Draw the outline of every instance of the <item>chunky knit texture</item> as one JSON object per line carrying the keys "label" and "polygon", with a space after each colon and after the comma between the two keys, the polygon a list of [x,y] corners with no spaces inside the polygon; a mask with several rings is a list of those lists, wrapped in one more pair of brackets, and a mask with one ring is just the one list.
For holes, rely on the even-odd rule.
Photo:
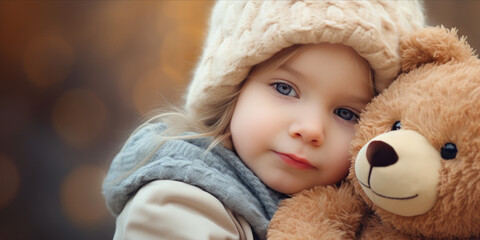
{"label": "chunky knit texture", "polygon": [[412,0],[392,1],[286,1],[218,1],[214,7],[209,24],[209,30],[204,46],[203,53],[195,71],[186,96],[186,110],[193,114],[210,109],[213,104],[218,102],[235,91],[253,66],[267,59],[282,49],[295,44],[334,43],[340,43],[351,47],[367,60],[374,71],[374,86],[379,93],[390,84],[400,71],[399,38],[406,33],[422,28],[424,24],[423,10],[421,2]]}
{"label": "chunky knit texture", "polygon": [[[265,238],[268,224],[278,206],[278,202],[286,196],[266,187],[251,170],[246,167],[236,154],[229,150],[220,146],[216,146],[210,152],[205,152],[210,142],[208,138],[200,138],[188,140],[174,140],[168,141],[155,151],[158,145],[158,134],[165,129],[165,125],[161,123],[147,125],[140,129],[129,139],[124,147],[113,161],[103,185],[103,193],[106,199],[109,210],[116,216],[120,213],[128,200],[144,185],[152,181],[165,179],[181,181],[198,187],[210,193],[217,198],[229,209],[245,218],[249,223],[253,230],[261,239]],[[152,158],[133,173],[129,174],[141,160],[145,159],[154,151]]]}

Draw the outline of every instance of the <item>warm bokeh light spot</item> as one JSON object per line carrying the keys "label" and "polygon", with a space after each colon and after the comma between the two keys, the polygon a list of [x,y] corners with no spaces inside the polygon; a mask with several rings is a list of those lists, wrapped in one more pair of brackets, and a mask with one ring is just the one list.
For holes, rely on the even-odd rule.
{"label": "warm bokeh light spot", "polygon": [[[143,53],[139,58],[127,58],[120,61],[115,80],[117,85],[119,94],[125,107],[132,107],[138,113],[142,115],[156,109],[165,107],[166,103],[178,103],[191,77],[194,68],[200,54],[205,34],[207,20],[213,1],[154,1],[144,5],[138,5],[145,8],[141,12],[146,14],[153,10],[156,22],[150,26],[155,26],[141,43],[145,43],[145,47],[150,46],[151,51]],[[122,11],[122,20],[127,16]],[[111,14],[117,16],[114,10]],[[138,20],[141,16],[135,16]]]}
{"label": "warm bokeh light spot", "polygon": [[9,205],[16,196],[19,190],[20,182],[20,178],[19,173],[16,166],[13,161],[4,155],[0,154],[0,210],[4,208]]}
{"label": "warm bokeh light spot", "polygon": [[108,116],[105,105],[97,95],[91,91],[86,89],[76,89],[67,92],[59,99],[54,108],[52,119],[53,125],[57,133],[61,136],[63,140],[72,145],[78,147],[83,147],[93,143],[96,137],[99,137],[104,127]]}
{"label": "warm bokeh light spot", "polygon": [[195,35],[190,32],[184,31],[177,29],[166,34],[162,43],[160,51],[161,63],[161,70],[172,80],[180,83],[183,82],[188,82],[189,78],[190,78],[198,56],[200,52],[201,44],[200,36]]}
{"label": "warm bokeh light spot", "polygon": [[188,81],[191,76],[192,70],[196,63],[204,40],[207,18],[209,10],[212,5],[213,1],[165,1],[162,6],[163,12],[169,19],[172,23],[173,29],[169,31],[165,31],[160,51],[161,57],[161,67],[165,74],[171,79],[175,81],[184,82]]}
{"label": "warm bokeh light spot", "polygon": [[214,2],[215,1],[163,1],[162,4],[162,14],[166,16],[175,21],[177,27],[190,32],[194,33],[194,35],[199,35],[202,40],[205,36],[205,32],[206,24],[207,20]]}
{"label": "warm bokeh light spot", "polygon": [[30,41],[35,32],[45,23],[42,18],[45,13],[45,8],[41,8],[46,4],[30,1],[0,1],[0,54],[3,54],[15,62],[22,59],[26,44]]}
{"label": "warm bokeh light spot", "polygon": [[154,110],[164,107],[169,104],[175,105],[179,99],[179,96],[182,92],[184,86],[174,81],[170,81],[159,71],[153,70],[138,78],[136,82],[133,89],[132,94],[133,101],[135,108],[140,115],[144,115],[149,113]]}
{"label": "warm bokeh light spot", "polygon": [[92,37],[93,41],[91,46],[95,51],[96,58],[110,59],[126,49],[133,36],[135,36],[135,30],[138,25],[138,19],[148,6],[142,1],[133,2],[129,1],[99,1],[97,11],[93,11],[91,19],[86,19],[88,25],[96,26],[87,29],[85,33],[88,36]]}
{"label": "warm bokeh light spot", "polygon": [[68,175],[62,184],[60,197],[63,210],[72,222],[76,225],[83,228],[91,228],[105,219],[108,215],[103,196],[101,194],[101,185],[106,173],[99,167],[91,164],[86,164],[78,167],[68,174]]}
{"label": "warm bokeh light spot", "polygon": [[44,87],[52,85],[60,81],[65,79],[70,72],[74,56],[73,51],[69,44],[59,36],[55,35],[48,35],[39,37],[33,39],[25,50],[23,62],[24,70],[27,75],[29,80],[37,87]]}

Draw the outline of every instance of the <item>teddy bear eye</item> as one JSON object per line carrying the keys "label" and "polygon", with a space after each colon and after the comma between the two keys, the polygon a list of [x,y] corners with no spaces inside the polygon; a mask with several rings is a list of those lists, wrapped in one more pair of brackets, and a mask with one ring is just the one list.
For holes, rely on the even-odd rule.
{"label": "teddy bear eye", "polygon": [[453,143],[446,143],[441,149],[441,157],[446,160],[450,160],[455,158],[458,152],[456,145]]}
{"label": "teddy bear eye", "polygon": [[393,125],[391,129],[393,131],[401,129],[401,125],[402,126],[400,121],[396,121]]}

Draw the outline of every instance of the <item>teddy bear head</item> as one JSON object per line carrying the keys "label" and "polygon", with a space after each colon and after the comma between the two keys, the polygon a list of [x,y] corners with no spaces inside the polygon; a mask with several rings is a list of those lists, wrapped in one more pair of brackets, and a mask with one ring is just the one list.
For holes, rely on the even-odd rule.
{"label": "teddy bear head", "polygon": [[373,100],[362,114],[360,122],[357,126],[357,134],[352,145],[353,163],[348,177],[353,183],[356,190],[382,222],[406,234],[426,237],[439,238],[480,236],[480,135],[480,61],[463,38],[459,39],[455,30],[448,30],[443,27],[432,27],[421,30],[401,41],[402,63],[402,73],[391,86]]}

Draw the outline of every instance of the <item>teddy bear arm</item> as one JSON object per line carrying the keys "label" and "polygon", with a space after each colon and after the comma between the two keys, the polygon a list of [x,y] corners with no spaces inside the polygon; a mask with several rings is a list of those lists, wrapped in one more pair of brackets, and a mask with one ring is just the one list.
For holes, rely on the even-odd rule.
{"label": "teddy bear arm", "polygon": [[413,236],[407,235],[397,230],[389,224],[382,223],[379,217],[375,214],[368,214],[363,220],[362,228],[361,232],[357,235],[358,239],[363,240],[423,240],[427,239],[417,236]]}
{"label": "teddy bear arm", "polygon": [[291,240],[300,239],[304,240],[313,239],[355,239],[356,234],[359,229],[365,209],[363,204],[354,193],[350,184],[345,184],[338,188],[327,186],[319,186],[309,190],[305,190],[297,194],[292,198],[284,200],[275,214],[270,225],[267,237],[270,240],[274,240],[287,239]]}

